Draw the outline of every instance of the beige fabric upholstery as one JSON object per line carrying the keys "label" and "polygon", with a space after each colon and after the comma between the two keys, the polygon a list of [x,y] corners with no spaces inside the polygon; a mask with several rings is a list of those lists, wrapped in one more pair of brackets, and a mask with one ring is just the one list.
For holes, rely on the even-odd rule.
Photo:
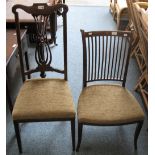
{"label": "beige fabric upholstery", "polygon": [[93,86],[89,86],[85,88],[84,89],[81,94],[79,98],[78,109],[78,118],[79,122],[83,123],[102,124],[108,124],[108,125],[112,124],[123,123],[127,123],[144,119],[144,114],[139,104],[133,96],[127,89],[122,87],[118,85],[95,85]]}
{"label": "beige fabric upholstery", "polygon": [[13,111],[13,119],[16,120],[23,120],[42,119],[67,118],[73,118],[75,117],[75,113],[73,101],[72,96],[70,90],[68,86],[68,82],[64,80],[58,79],[35,79],[33,80],[29,80],[24,83],[17,97],[15,105]]}

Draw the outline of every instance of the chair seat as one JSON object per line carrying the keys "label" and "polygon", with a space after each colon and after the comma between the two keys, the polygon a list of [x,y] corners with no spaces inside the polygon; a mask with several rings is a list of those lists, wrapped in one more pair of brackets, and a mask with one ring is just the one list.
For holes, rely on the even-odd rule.
{"label": "chair seat", "polygon": [[94,86],[89,86],[83,89],[83,90],[80,96],[78,106],[78,118],[80,123],[85,123],[107,125],[130,123],[137,121],[143,120],[144,118],[144,114],[139,104],[133,95],[125,88],[121,86],[117,85],[92,85]]}
{"label": "chair seat", "polygon": [[68,82],[64,80],[60,79],[32,79],[34,80],[29,80],[25,81],[18,95],[14,106],[13,113],[13,119],[16,120],[33,120],[60,119],[66,119],[75,118],[75,113],[73,101],[72,97],[71,92],[68,86]]}

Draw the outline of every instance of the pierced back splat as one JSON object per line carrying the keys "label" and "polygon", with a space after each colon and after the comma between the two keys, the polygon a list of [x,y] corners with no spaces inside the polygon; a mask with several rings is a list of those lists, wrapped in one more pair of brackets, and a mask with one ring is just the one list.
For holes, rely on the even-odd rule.
{"label": "pierced back splat", "polygon": [[44,72],[45,68],[51,67],[50,66],[52,59],[52,55],[51,50],[49,46],[49,42],[47,38],[47,33],[46,29],[48,24],[49,16],[48,14],[47,16],[39,15],[40,16],[33,15],[36,25],[36,32],[37,30],[36,37],[36,41],[35,58],[36,62],[38,66],[38,68],[41,72],[41,77],[44,78],[46,76]]}
{"label": "pierced back splat", "polygon": [[[59,4],[51,6],[47,5],[47,3],[35,3],[31,6],[27,6],[21,5],[18,4],[13,6],[12,10],[15,15],[15,19],[17,36],[18,45],[20,60],[22,76],[23,81],[25,81],[25,76],[29,76],[31,74],[35,72],[41,72],[40,76],[43,78],[47,77],[46,76],[45,72],[48,71],[52,71],[59,73],[64,74],[64,79],[67,80],[67,18],[68,6],[64,4]],[[25,12],[32,15],[32,18],[34,18],[34,23],[36,28],[35,39],[35,59],[37,64],[37,68],[29,69],[25,70],[24,65],[23,58],[23,54],[20,37],[20,21],[17,9],[20,9]],[[52,60],[52,52],[49,45],[50,45],[50,41],[48,38],[48,33],[47,28],[49,23],[50,24],[52,19],[52,15],[59,11],[57,10],[61,10],[61,14],[63,18],[63,42],[64,62],[64,69],[62,70],[55,68],[51,66]]]}

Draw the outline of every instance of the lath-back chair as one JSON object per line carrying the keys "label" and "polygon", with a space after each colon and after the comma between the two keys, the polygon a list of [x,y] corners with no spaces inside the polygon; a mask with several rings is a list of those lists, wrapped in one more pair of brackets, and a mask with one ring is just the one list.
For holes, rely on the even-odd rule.
{"label": "lath-back chair", "polygon": [[129,124],[137,123],[137,127],[135,132],[134,141],[134,145],[137,150],[137,141],[143,122],[144,118],[144,114],[142,109],[135,97],[132,94],[125,86],[129,61],[129,56],[131,48],[131,33],[127,31],[100,31],[84,32],[82,29],[83,53],[83,89],[80,95],[78,102],[78,108],[77,112],[78,118],[78,142],[77,146],[76,151],[78,151],[81,143],[83,125],[106,126],[113,126]]}
{"label": "lath-back chair", "polygon": [[[35,122],[58,121],[71,121],[72,142],[73,150],[75,149],[75,113],[73,101],[72,96],[67,80],[67,13],[68,9],[67,5],[62,4],[58,4],[53,6],[49,6],[44,3],[37,3],[32,6],[28,6],[18,5],[13,6],[12,10],[15,16],[16,28],[18,45],[23,84],[17,97],[13,110],[12,114],[15,131],[18,143],[19,151],[22,152],[22,148],[20,135],[19,130],[19,123],[30,122]],[[52,59],[53,61],[52,53],[47,36],[47,24],[51,14],[57,11],[61,9],[61,13],[63,18],[63,48],[62,53],[64,56],[64,69],[59,69],[52,67]],[[23,56],[23,52],[21,47],[20,32],[20,22],[18,10],[20,9],[33,16],[36,27],[36,40],[35,53],[34,55],[37,66],[32,69],[29,68],[28,59],[28,55],[24,61]],[[60,79],[61,78],[46,78],[46,71],[56,72],[59,73],[64,74],[64,78]],[[41,78],[31,78],[30,74],[40,72]],[[25,60],[27,68],[25,67]]]}

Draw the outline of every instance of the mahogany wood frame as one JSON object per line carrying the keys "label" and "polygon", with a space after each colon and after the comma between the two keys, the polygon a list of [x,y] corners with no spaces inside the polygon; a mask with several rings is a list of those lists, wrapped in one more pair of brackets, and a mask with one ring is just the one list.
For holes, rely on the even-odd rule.
{"label": "mahogany wood frame", "polygon": [[[132,37],[131,32],[127,31],[98,31],[86,32],[83,30],[81,30],[83,47],[83,90],[86,86],[87,88],[87,83],[95,81],[99,81],[103,80],[109,81],[113,80],[114,81],[118,81],[122,82],[122,87],[125,87],[127,73],[129,62],[131,47]],[[104,78],[100,79],[98,78],[94,80],[86,80],[90,78],[86,75],[89,75],[88,71],[87,66],[89,66],[90,61],[89,58],[91,58],[87,55],[89,55],[90,48],[90,43],[85,40],[89,38],[90,37],[99,37],[103,36],[108,37],[106,36],[114,37],[118,36],[119,37],[124,37],[128,43],[129,44],[128,49],[127,51],[126,49],[127,55],[127,56],[125,64],[124,63],[125,67],[123,78],[123,80],[122,80],[118,78],[115,79],[112,77],[109,79]],[[140,133],[143,124],[143,120],[138,120],[140,121],[135,121],[126,123],[108,124],[99,124],[91,123],[79,122],[78,120],[78,141],[76,149],[77,153],[79,150],[82,138],[82,135],[83,125],[98,126],[117,126],[121,125],[134,124],[136,123],[137,125],[134,136],[134,148],[137,149],[137,145],[138,137]],[[94,46],[99,45],[100,47],[100,43],[99,44],[96,40]],[[110,49],[112,49],[111,45],[110,44]],[[115,42],[112,43],[115,45]],[[93,45],[91,47],[94,48]],[[100,39],[98,39],[99,41],[100,42]],[[106,45],[105,45],[106,47],[108,46]],[[94,62],[97,63],[97,61]],[[110,65],[108,64],[107,64],[108,66]],[[94,72],[96,75],[95,71]],[[97,49],[96,47],[95,49]],[[100,49],[99,47],[98,49]],[[107,49],[106,50],[107,52]],[[108,70],[109,72],[109,69]]]}

